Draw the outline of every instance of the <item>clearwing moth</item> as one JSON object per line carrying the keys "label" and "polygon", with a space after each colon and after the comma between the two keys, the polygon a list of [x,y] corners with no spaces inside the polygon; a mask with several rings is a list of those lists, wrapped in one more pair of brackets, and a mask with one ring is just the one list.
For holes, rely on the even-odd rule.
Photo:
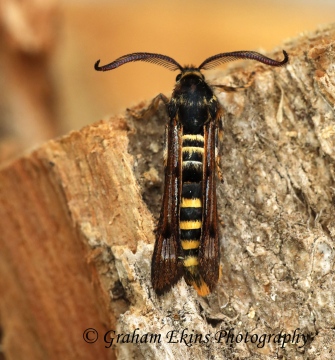
{"label": "clearwing moth", "polygon": [[218,135],[221,124],[222,108],[212,89],[207,83],[201,71],[213,68],[222,63],[239,59],[248,59],[255,60],[270,66],[282,66],[288,62],[288,54],[283,50],[284,57],[283,61],[277,61],[253,51],[237,51],[217,54],[208,58],[199,66],[182,66],[172,58],[161,54],[141,52],[125,55],[106,65],[99,66],[100,59],[95,64],[95,70],[100,71],[111,70],[130,62],[139,61],[148,62],[163,66],[173,71],[178,70],[175,87],[170,100],[161,93],[158,97],[165,103],[169,118],[166,128],[164,160],[165,168],[165,178],[162,205],[153,255],[151,272],[152,286],[158,295],[165,293],[184,276],[186,283],[192,285],[200,296],[208,295],[215,287],[219,278],[220,251],[215,178],[216,168],[219,162],[217,153]]}

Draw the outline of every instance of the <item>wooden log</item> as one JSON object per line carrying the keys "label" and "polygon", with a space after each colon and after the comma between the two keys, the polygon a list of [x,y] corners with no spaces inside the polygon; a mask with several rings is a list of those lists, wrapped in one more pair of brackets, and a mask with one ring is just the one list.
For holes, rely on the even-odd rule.
{"label": "wooden log", "polygon": [[[201,358],[316,358],[319,353],[326,359],[334,352],[335,305],[334,300],[334,184],[335,164],[334,67],[335,26],[330,26],[285,42],[272,56],[280,59],[282,47],[290,54],[290,64],[283,68],[275,69],[250,62],[236,63],[225,72],[219,71],[206,76],[212,84],[242,85],[255,71],[253,84],[245,90],[233,93],[216,92],[225,110],[223,124],[225,135],[221,151],[221,164],[225,182],[218,186],[218,207],[221,218],[222,276],[215,292],[206,298],[199,298],[183,280],[164,296],[156,297],[150,283],[150,264],[154,238],[154,219],[158,217],[162,183],[162,141],[166,115],[163,105],[155,112],[142,111],[150,102],[128,111],[125,116],[98,123],[45,144],[38,149],[3,167],[0,172],[0,322],[2,330],[2,348],[6,359],[68,359]],[[97,329],[98,339],[93,343],[95,333],[88,328]]]}

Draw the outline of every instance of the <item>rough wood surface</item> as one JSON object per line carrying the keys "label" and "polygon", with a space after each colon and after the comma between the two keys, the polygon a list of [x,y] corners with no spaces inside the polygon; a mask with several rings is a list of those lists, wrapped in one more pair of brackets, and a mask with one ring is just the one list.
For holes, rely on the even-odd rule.
{"label": "rough wood surface", "polygon": [[[248,81],[250,73],[255,72],[253,84],[243,91],[217,94],[225,110],[223,124],[225,135],[221,151],[224,184],[218,186],[219,211],[222,222],[222,277],[215,292],[206,298],[200,298],[182,281],[167,294],[159,298],[153,292],[150,282],[150,264],[154,238],[154,219],[158,217],[162,182],[162,141],[166,114],[162,105],[156,112],[145,112],[148,102],[127,113],[125,117],[98,123],[47,144],[3,168],[0,173],[0,319],[2,330],[2,346],[6,359],[112,358],[179,359],[268,359],[272,358],[303,359],[333,359],[335,328],[334,280],[335,234],[334,208],[335,142],[335,26],[330,26],[309,34],[304,34],[279,46],[275,56],[279,58],[282,47],[290,54],[290,64],[283,68],[275,69],[250,62],[236,63],[224,72],[220,71],[206,75],[212,84],[240,85]],[[91,344],[84,342],[83,333],[86,328],[95,328],[99,334],[98,340]],[[217,342],[218,331],[231,335]]]}

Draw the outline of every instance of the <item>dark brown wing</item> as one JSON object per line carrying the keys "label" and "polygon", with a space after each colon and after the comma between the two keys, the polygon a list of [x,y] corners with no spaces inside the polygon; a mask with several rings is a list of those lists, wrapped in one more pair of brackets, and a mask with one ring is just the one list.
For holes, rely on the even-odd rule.
{"label": "dark brown wing", "polygon": [[199,252],[199,272],[211,291],[213,290],[217,283],[219,276],[219,267],[220,257],[219,240],[218,225],[217,206],[216,191],[215,170],[216,166],[215,159],[215,150],[217,134],[217,119],[213,119],[205,125],[204,169],[203,178],[203,224]]}
{"label": "dark brown wing", "polygon": [[164,190],[161,213],[152,261],[151,277],[153,287],[158,295],[162,294],[170,289],[181,277],[183,273],[182,262],[183,253],[180,242],[179,227],[179,215],[181,184],[181,129],[176,119],[172,119],[167,126],[166,137],[167,157],[165,167],[165,177]]}

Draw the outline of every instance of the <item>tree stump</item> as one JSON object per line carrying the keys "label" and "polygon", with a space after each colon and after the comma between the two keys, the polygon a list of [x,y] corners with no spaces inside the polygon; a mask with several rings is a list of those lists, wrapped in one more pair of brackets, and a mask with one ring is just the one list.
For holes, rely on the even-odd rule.
{"label": "tree stump", "polygon": [[232,93],[216,92],[225,111],[223,120],[224,136],[220,158],[225,184],[218,184],[218,206],[221,222],[221,256],[222,276],[215,292],[202,299],[182,280],[167,294],[157,298],[150,284],[150,264],[153,247],[155,222],[159,214],[163,178],[162,141],[167,116],[163,106],[152,112],[145,111],[150,101],[133,108],[122,116],[98,123],[45,144],[36,150],[2,167],[0,173],[0,321],[2,332],[2,351],[6,359],[127,359],[134,358],[157,359],[201,359],[205,358],[248,359],[288,358],[289,359],[333,359],[335,334],[334,246],[335,228],[334,214],[335,136],[335,26],[329,26],[286,42],[271,56],[279,59],[283,48],[290,54],[290,64],[277,70],[251,61],[236,63],[226,70],[206,74],[210,84],[243,85],[254,71],[253,84],[245,90]]}

